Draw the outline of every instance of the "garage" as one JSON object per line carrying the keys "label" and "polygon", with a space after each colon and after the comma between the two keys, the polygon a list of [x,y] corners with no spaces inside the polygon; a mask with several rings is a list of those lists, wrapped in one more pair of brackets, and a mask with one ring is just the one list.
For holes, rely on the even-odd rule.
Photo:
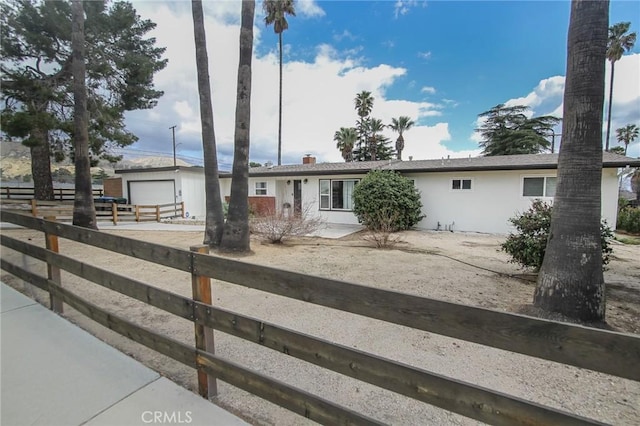
{"label": "garage", "polygon": [[137,181],[127,181],[129,199],[129,203],[136,205],[159,205],[175,203],[176,201],[176,187],[175,180],[141,180]]}
{"label": "garage", "polygon": [[[176,166],[172,167],[142,168],[116,170],[115,173],[121,177],[122,196],[128,199],[130,204],[154,206],[177,203],[179,209],[179,204],[183,203],[185,217],[203,219],[206,211],[205,202],[204,168],[196,167]],[[221,197],[226,190],[227,195],[230,188],[224,186],[221,190]]]}

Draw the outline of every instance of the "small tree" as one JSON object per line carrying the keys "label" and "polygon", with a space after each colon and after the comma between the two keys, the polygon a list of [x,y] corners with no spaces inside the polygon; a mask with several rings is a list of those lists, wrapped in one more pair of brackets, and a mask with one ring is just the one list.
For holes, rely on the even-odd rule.
{"label": "small tree", "polygon": [[[517,232],[509,234],[506,241],[501,246],[502,250],[508,253],[511,257],[510,262],[519,264],[525,268],[529,267],[538,272],[541,266],[546,249],[551,221],[552,206],[538,199],[532,202],[532,206],[526,211],[513,217],[509,220],[516,228]],[[601,240],[603,259],[603,265],[609,264],[610,259],[609,255],[613,252],[607,240],[612,237],[612,231],[604,221],[601,225]]]}
{"label": "small tree", "polygon": [[[394,224],[398,215],[398,211],[390,211],[385,209],[375,213],[374,219],[379,225],[379,229],[370,229],[367,235],[364,236],[364,240],[373,242],[377,248],[391,248],[403,241],[399,235],[392,235],[394,228]],[[372,221],[372,218],[368,217],[368,221]]]}
{"label": "small tree", "polygon": [[268,212],[266,215],[256,216],[251,219],[250,224],[251,232],[263,238],[270,243],[275,244],[279,244],[289,238],[308,235],[324,227],[326,222],[320,217],[310,215],[310,206],[306,206],[299,214],[287,214],[283,211],[279,213],[275,212]]}
{"label": "small tree", "polygon": [[[370,230],[375,231],[387,229],[391,232],[409,229],[426,216],[422,214],[422,205],[419,191],[415,187],[412,181],[402,176],[398,172],[374,170],[368,173],[361,182],[357,184],[353,192],[354,208],[354,213],[360,222]],[[380,220],[388,217],[393,218],[391,223],[387,220]],[[387,212],[380,216],[379,212]]]}

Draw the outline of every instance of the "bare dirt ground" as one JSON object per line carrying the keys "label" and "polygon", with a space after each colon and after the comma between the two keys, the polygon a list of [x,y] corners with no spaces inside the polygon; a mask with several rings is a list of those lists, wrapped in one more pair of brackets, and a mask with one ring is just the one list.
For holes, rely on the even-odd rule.
{"label": "bare dirt ground", "polygon": [[[213,280],[214,304],[218,306],[444,375],[612,424],[635,425],[640,424],[640,383],[508,352],[316,306]],[[401,234],[403,242],[391,250],[374,249],[359,233],[340,239],[302,238],[277,246],[252,241],[253,254],[241,260],[406,293],[503,311],[535,313],[530,304],[534,288],[533,278],[508,261],[507,255],[498,249],[505,236],[467,233],[408,231]],[[256,345],[216,332],[216,353],[221,356],[371,416],[385,423],[403,425],[469,425],[477,422],[324,370]],[[608,286],[607,326],[616,331],[640,334],[640,247],[614,243],[614,257],[605,276]],[[187,343],[193,344],[193,325],[189,322],[63,273],[63,285],[114,313]],[[188,274],[98,249],[89,249],[71,241],[60,240],[60,252],[81,260],[186,296],[191,295],[191,280]],[[109,343],[192,391],[197,389],[195,371],[143,347],[96,324],[66,307],[65,316]],[[253,424],[264,425],[298,425],[312,422],[221,382],[217,403]],[[202,242],[201,232],[163,231],[126,231],[110,229],[106,232],[185,249]],[[23,284],[19,279],[3,273],[2,281],[48,304],[46,294]],[[43,234],[28,230],[2,230],[8,235],[44,246]],[[3,248],[2,257],[27,266],[34,271],[44,271],[43,265]]]}

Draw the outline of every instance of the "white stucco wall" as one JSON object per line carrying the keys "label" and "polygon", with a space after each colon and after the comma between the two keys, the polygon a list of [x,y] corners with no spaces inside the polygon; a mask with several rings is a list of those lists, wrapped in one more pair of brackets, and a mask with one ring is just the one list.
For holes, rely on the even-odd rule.
{"label": "white stucco wall", "polygon": [[[453,224],[453,231],[465,231],[495,233],[507,233],[513,229],[507,219],[529,208],[533,199],[538,197],[522,197],[523,177],[556,177],[556,170],[540,170],[524,171],[513,171],[446,172],[411,174],[404,175],[415,180],[415,185],[421,193],[423,212],[428,216],[416,226],[420,229],[436,229],[439,221],[442,229],[447,225]],[[319,179],[362,179],[364,175],[353,174],[336,176],[266,177],[253,177],[249,179],[249,196],[255,196],[255,182],[267,182],[267,196],[276,196],[276,208],[281,209],[284,202],[293,204],[293,181],[299,178],[302,182],[302,205],[313,215],[319,215],[329,223],[346,224],[358,224],[357,218],[352,212],[319,210]],[[614,228],[617,211],[618,182],[616,169],[604,169],[602,184],[602,217]],[[472,179],[472,190],[451,190],[451,179]],[[231,178],[221,180],[221,193],[223,198],[230,195]],[[184,180],[182,184],[183,197],[197,198],[197,194],[192,195],[185,188]],[[553,198],[542,198],[550,203]]]}
{"label": "white stucco wall", "polygon": [[603,169],[603,173],[601,193],[602,197],[602,218],[607,220],[608,225],[614,230],[616,226],[618,206],[619,188],[619,180],[617,175],[618,171],[617,169]]}
{"label": "white stucco wall", "polygon": [[[267,194],[263,196],[268,196],[272,197],[276,196],[276,178],[269,178],[261,177],[259,178],[249,178],[249,186],[248,195],[252,197],[255,196],[262,196],[257,194],[256,193],[256,182],[267,182]],[[230,195],[230,188],[231,178],[225,180],[229,182],[228,190],[229,191],[225,193],[226,197]],[[293,185],[290,185],[292,192],[293,190]]]}
{"label": "white stucco wall", "polygon": [[[468,231],[494,233],[508,233],[514,229],[508,221],[509,218],[528,209],[534,199],[539,198],[549,202],[554,200],[550,197],[524,197],[522,186],[524,177],[556,177],[557,170],[540,170],[520,171],[499,171],[432,173],[406,176],[416,180],[416,186],[421,192],[423,211],[427,216],[416,226],[421,229],[436,229],[439,221],[442,228],[453,223],[453,231]],[[605,169],[603,173],[602,196],[602,216],[611,225],[615,225],[617,206],[618,187],[615,169]],[[472,179],[472,190],[452,190],[452,179]]]}
{"label": "white stucco wall", "polygon": [[204,173],[197,173],[180,170],[178,174],[180,175],[177,202],[184,202],[185,206],[185,216],[188,216],[189,218],[204,219],[206,210],[205,203],[205,196]]}

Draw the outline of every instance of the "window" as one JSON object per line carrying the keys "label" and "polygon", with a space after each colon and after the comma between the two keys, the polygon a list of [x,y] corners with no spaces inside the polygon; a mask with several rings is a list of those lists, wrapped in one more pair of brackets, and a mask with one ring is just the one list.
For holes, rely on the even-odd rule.
{"label": "window", "polygon": [[255,185],[255,195],[267,195],[267,182],[256,182]]}
{"label": "window", "polygon": [[345,210],[349,211],[353,209],[353,203],[352,196],[355,185],[360,181],[356,179],[342,180],[336,180],[320,179],[320,210]]}
{"label": "window", "polygon": [[525,177],[523,180],[523,196],[528,197],[555,197],[557,177]]}
{"label": "window", "polygon": [[452,182],[452,190],[471,190],[472,179],[453,179]]}

